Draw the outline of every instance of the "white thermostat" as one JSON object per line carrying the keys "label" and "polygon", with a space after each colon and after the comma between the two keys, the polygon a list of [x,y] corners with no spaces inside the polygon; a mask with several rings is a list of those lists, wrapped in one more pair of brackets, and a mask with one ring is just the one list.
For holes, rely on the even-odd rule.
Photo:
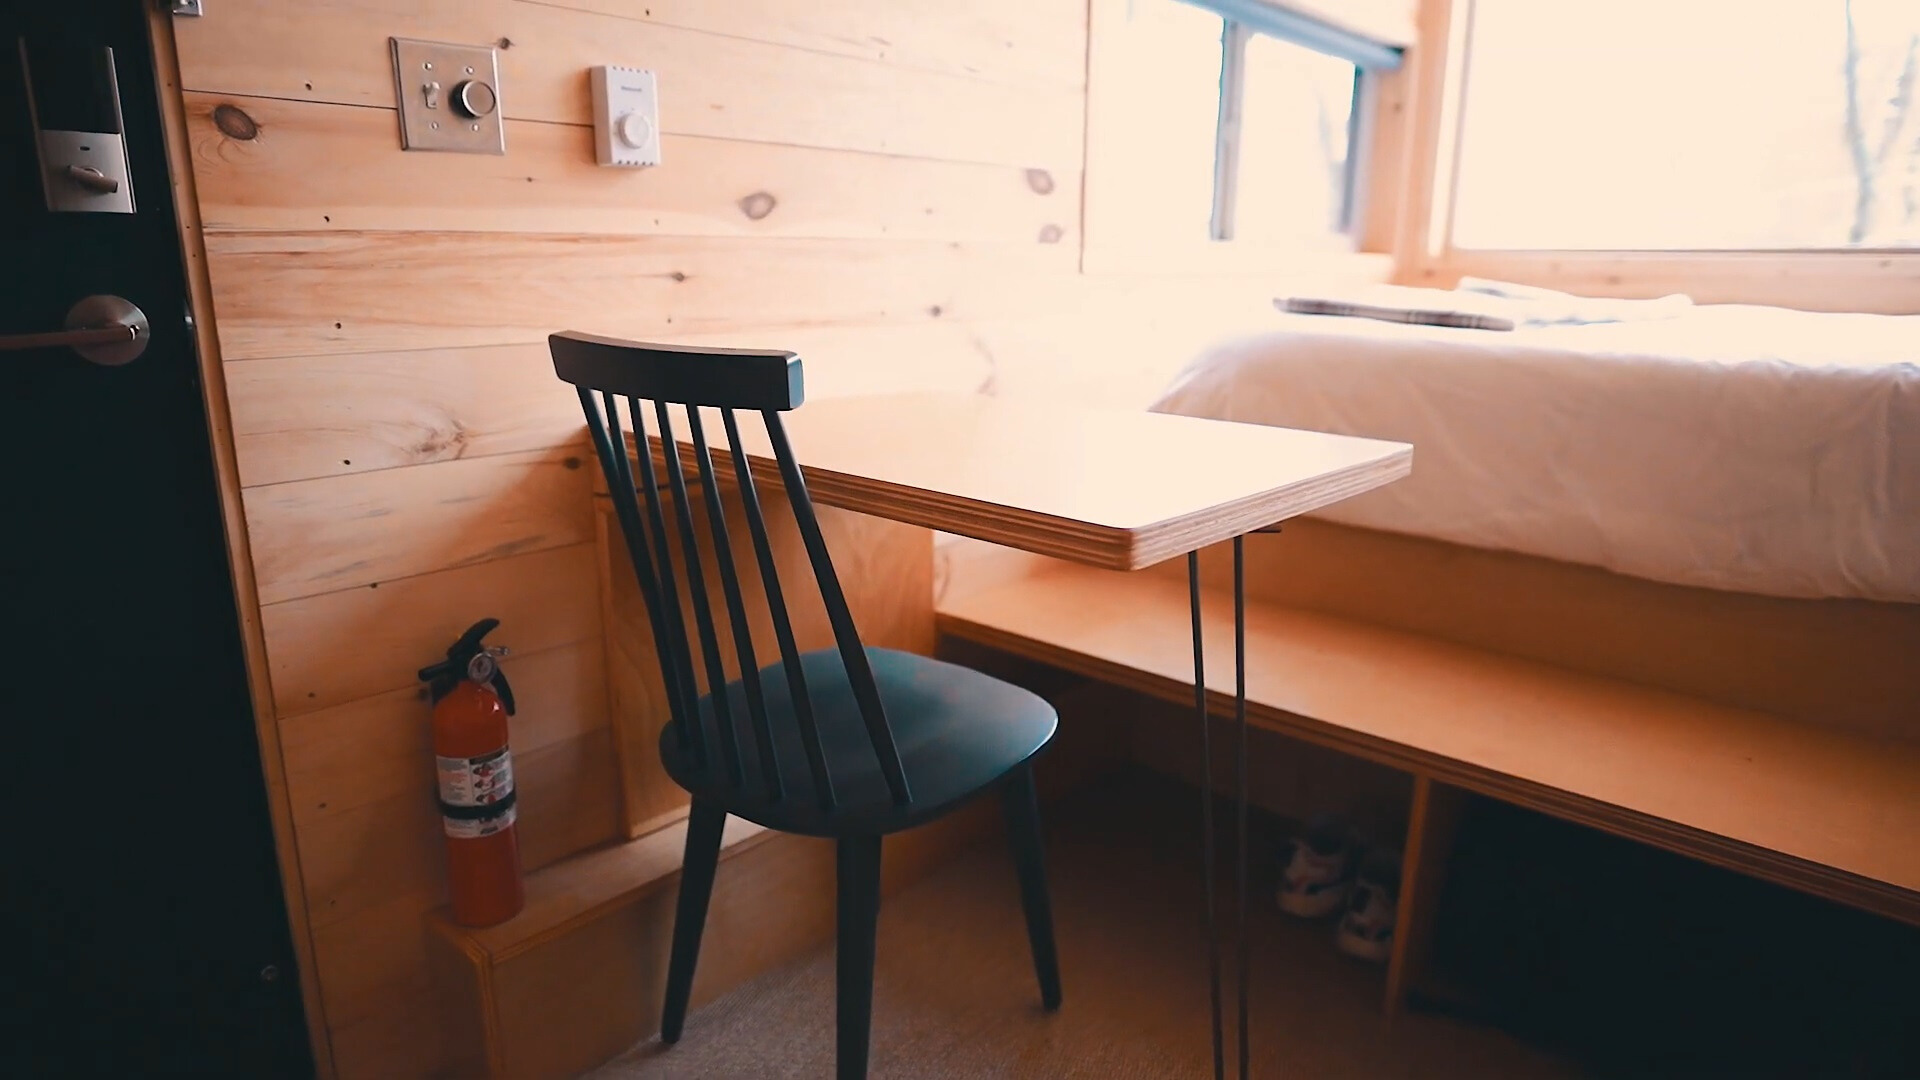
{"label": "white thermostat", "polygon": [[599,66],[590,69],[597,160],[599,164],[631,167],[659,165],[661,161],[656,75],[651,70],[614,66]]}

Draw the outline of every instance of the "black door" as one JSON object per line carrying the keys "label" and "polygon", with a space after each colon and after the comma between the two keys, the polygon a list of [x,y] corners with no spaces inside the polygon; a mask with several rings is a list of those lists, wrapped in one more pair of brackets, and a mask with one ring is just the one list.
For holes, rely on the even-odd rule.
{"label": "black door", "polygon": [[[133,0],[8,0],[0,4],[0,361],[0,442],[5,480],[0,521],[0,618],[10,642],[0,653],[0,744],[6,751],[5,843],[0,868],[8,910],[1,932],[0,1074],[11,1076],[295,1076],[312,1074],[246,679],[172,202],[143,4]],[[143,311],[152,329],[143,355],[116,367],[94,364],[63,345],[36,345],[18,336],[61,329],[73,304],[93,294],[120,297]],[[50,212],[46,188],[103,206],[130,188],[134,212]],[[42,148],[86,158],[43,184]],[[114,126],[123,128],[128,177],[113,176]]]}

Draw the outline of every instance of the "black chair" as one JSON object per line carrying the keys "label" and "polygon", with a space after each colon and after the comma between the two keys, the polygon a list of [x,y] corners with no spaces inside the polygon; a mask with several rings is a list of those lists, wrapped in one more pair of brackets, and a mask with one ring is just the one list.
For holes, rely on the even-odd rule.
{"label": "black chair", "polygon": [[[868,1057],[882,836],[936,819],[992,788],[1000,790],[1015,857],[1027,927],[1044,1006],[1053,1011],[1062,1000],[1031,762],[1055,734],[1057,714],[1044,699],[970,669],[911,654],[862,646],[779,415],[803,402],[801,363],[792,353],[648,345],[566,332],[550,336],[555,372],[577,388],[648,612],[672,715],[659,744],[666,771],[692,798],[661,1030],[668,1044],[681,1036],[726,815],[733,814],[778,831],[833,838],[837,842],[837,1075],[865,1077]],[[803,653],[797,648],[747,455],[734,454],[734,476],[781,654],[779,663],[759,666],[734,561],[722,491],[701,421],[700,406],[718,410],[730,445],[742,445],[735,409],[759,411],[838,646]],[[675,446],[669,404],[681,405],[697,471],[713,558],[701,557],[690,487]],[[730,680],[706,586],[709,561],[718,575],[738,661]],[[651,402],[665,467],[657,469],[640,402]],[[624,444],[620,399],[637,448],[638,478]],[[667,500],[681,557],[676,568],[670,545]],[[696,655],[710,686],[722,693],[699,693]],[[698,647],[686,633],[690,608]]]}

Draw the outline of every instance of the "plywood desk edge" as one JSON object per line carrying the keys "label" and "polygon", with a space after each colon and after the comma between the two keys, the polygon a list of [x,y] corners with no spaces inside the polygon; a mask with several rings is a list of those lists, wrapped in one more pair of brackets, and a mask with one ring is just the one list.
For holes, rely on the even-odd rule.
{"label": "plywood desk edge", "polygon": [[[1102,524],[847,473],[801,462],[811,497],[818,503],[982,540],[1103,569],[1136,570],[1324,507],[1410,475],[1413,447],[1394,443],[1397,448],[1390,453],[1251,494],[1195,512],[1134,526]],[[775,461],[750,453],[748,465],[756,486],[783,490],[784,484]],[[715,474],[723,485],[734,484],[733,450],[722,440],[708,442]],[[697,450],[684,432],[675,432],[681,467],[688,482],[698,482]],[[649,442],[656,471],[668,468],[664,444],[652,433]],[[629,459],[637,463],[638,453],[631,431],[624,434]]]}

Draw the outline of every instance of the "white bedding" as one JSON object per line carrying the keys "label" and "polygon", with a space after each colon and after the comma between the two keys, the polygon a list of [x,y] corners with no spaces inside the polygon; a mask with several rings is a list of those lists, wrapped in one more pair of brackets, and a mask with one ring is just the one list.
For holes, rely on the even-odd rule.
{"label": "white bedding", "polygon": [[1273,314],[1273,331],[1226,341],[1199,355],[1152,407],[1159,411],[1409,441],[1415,448],[1412,477],[1318,513],[1327,520],[1587,564],[1657,581],[1774,596],[1920,601],[1920,317],[1824,314],[1730,305],[1692,308],[1672,317],[1598,325],[1523,328],[1510,333]]}

